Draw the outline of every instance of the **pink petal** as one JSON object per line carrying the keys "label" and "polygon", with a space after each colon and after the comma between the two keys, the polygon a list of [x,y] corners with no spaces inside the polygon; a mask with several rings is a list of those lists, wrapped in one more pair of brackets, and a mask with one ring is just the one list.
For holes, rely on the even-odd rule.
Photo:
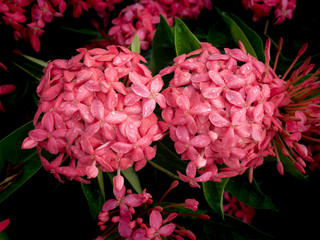
{"label": "pink petal", "polygon": [[54,120],[53,116],[51,112],[46,112],[48,113],[45,113],[41,121],[42,124],[46,131],[50,132],[54,131]]}
{"label": "pink petal", "polygon": [[193,179],[195,177],[196,173],[196,167],[195,163],[191,162],[189,162],[186,169],[186,174],[189,178]]}
{"label": "pink petal", "polygon": [[230,125],[230,121],[223,117],[218,113],[216,112],[214,112],[209,115],[209,118],[212,124],[218,127],[228,127]]}
{"label": "pink petal", "polygon": [[223,88],[221,87],[207,87],[209,88],[205,88],[202,92],[202,94],[205,98],[209,99],[213,99],[219,97],[221,92],[222,92]]}
{"label": "pink petal", "polygon": [[190,114],[193,115],[200,115],[204,116],[210,113],[211,112],[211,108],[210,106],[206,104],[201,103],[199,104],[198,104],[194,106],[190,109]]}
{"label": "pink petal", "polygon": [[132,83],[131,88],[133,91],[133,92],[142,97],[147,98],[151,95],[151,94],[148,88],[145,86],[141,84],[133,84]]}
{"label": "pink petal", "polygon": [[26,137],[28,138],[25,138],[21,146],[22,149],[30,149],[38,145],[38,141],[35,140],[30,138],[31,137]]}
{"label": "pink petal", "polygon": [[165,108],[166,106],[166,99],[164,95],[162,94],[157,94],[156,97],[156,101],[159,105],[161,108]]}
{"label": "pink petal", "polygon": [[162,224],[162,216],[160,212],[156,210],[152,210],[152,211],[149,218],[149,222],[151,227],[157,231],[158,230],[159,230]]}
{"label": "pink petal", "polygon": [[135,124],[131,122],[128,122],[126,126],[126,135],[128,139],[131,143],[133,143],[137,142],[137,138],[139,135],[138,130]]}
{"label": "pink petal", "polygon": [[143,104],[142,115],[144,118],[150,116],[153,112],[156,106],[156,103],[154,99],[152,98],[148,100]]}
{"label": "pink petal", "polygon": [[89,179],[92,178],[96,178],[98,175],[99,171],[97,167],[96,166],[95,161],[91,166],[87,166],[86,168],[86,172],[87,176]]}
{"label": "pink petal", "polygon": [[180,140],[183,142],[189,142],[190,138],[189,139],[189,134],[188,130],[186,126],[178,126],[176,129],[176,135],[179,139]]}
{"label": "pink petal", "polygon": [[0,222],[0,232],[1,232],[6,228],[7,228],[10,223],[10,219],[6,219]]}
{"label": "pink petal", "polygon": [[239,107],[243,107],[245,106],[245,102],[242,97],[240,93],[232,90],[227,90],[225,91],[226,97],[226,99],[232,104]]}
{"label": "pink petal", "polygon": [[189,111],[190,107],[190,102],[188,97],[184,95],[181,95],[177,97],[176,102],[180,109],[184,111]]}
{"label": "pink petal", "polygon": [[99,100],[98,99],[94,99],[91,105],[90,111],[91,111],[92,116],[99,120],[102,120],[104,116],[104,107],[103,103]]}
{"label": "pink petal", "polygon": [[121,237],[125,238],[126,239],[131,237],[131,234],[133,229],[131,227],[130,229],[129,223],[130,223],[129,219],[125,217],[121,217],[118,227],[118,231]]}
{"label": "pink petal", "polygon": [[118,96],[116,92],[112,89],[110,89],[107,94],[107,96],[105,104],[107,110],[112,111],[114,110],[118,103]]}
{"label": "pink petal", "polygon": [[94,118],[91,113],[87,105],[86,105],[79,103],[77,105],[79,109],[79,111],[84,121],[88,123],[92,123],[94,122]]}
{"label": "pink petal", "polygon": [[118,201],[114,199],[111,199],[107,200],[104,204],[102,208],[102,211],[107,212],[114,209],[118,206]]}
{"label": "pink petal", "polygon": [[206,181],[210,180],[211,176],[212,176],[212,172],[207,172],[203,174],[196,178],[195,179],[196,182],[208,182]]}
{"label": "pink petal", "polygon": [[231,120],[233,125],[241,125],[245,122],[246,118],[246,108],[237,109],[239,108],[237,108],[231,115]]}
{"label": "pink petal", "polygon": [[58,154],[59,151],[56,139],[54,137],[50,137],[47,144],[47,150],[52,154]]}
{"label": "pink petal", "polygon": [[219,87],[223,87],[227,84],[225,82],[221,77],[217,71],[211,70],[209,72],[209,76],[213,82],[219,86]]}
{"label": "pink petal", "polygon": [[124,113],[117,111],[113,111],[111,112],[106,116],[104,120],[108,123],[113,124],[118,124],[126,120],[127,119],[127,115]]}
{"label": "pink petal", "polygon": [[83,151],[84,151],[89,154],[93,154],[94,152],[94,150],[86,135],[82,135],[80,139],[80,143]]}
{"label": "pink petal", "polygon": [[258,142],[264,140],[262,139],[263,133],[263,129],[262,131],[261,125],[257,124],[252,124],[252,137],[254,140]]}
{"label": "pink petal", "polygon": [[61,83],[57,83],[57,84],[51,87],[45,91],[42,95],[43,100],[45,100],[46,101],[55,99],[61,91],[63,87],[63,84]]}
{"label": "pink petal", "polygon": [[141,195],[137,194],[129,194],[131,195],[127,195],[123,201],[127,206],[132,207],[136,207],[141,206],[144,202],[143,196],[142,198]]}
{"label": "pink petal", "polygon": [[255,108],[254,106],[253,113],[253,120],[256,122],[254,123],[261,124],[264,116],[264,112],[263,103],[258,104]]}
{"label": "pink petal", "polygon": [[162,236],[170,236],[173,232],[175,229],[176,225],[172,223],[168,224],[162,227],[161,228],[159,231],[159,235]]}
{"label": "pink petal", "polygon": [[199,135],[195,136],[195,137],[191,139],[190,144],[194,147],[205,147],[209,145],[211,141],[209,137],[206,135]]}
{"label": "pink petal", "polygon": [[42,129],[33,129],[35,130],[31,130],[29,133],[29,137],[33,140],[38,141],[42,141],[46,139],[48,135],[47,131],[46,131]]}
{"label": "pink petal", "polygon": [[111,145],[111,149],[118,153],[122,153],[123,154],[127,153],[133,148],[132,144],[121,142],[117,142]]}
{"label": "pink petal", "polygon": [[154,79],[152,80],[150,88],[153,93],[157,93],[160,92],[164,84],[160,76],[161,75],[156,75]]}

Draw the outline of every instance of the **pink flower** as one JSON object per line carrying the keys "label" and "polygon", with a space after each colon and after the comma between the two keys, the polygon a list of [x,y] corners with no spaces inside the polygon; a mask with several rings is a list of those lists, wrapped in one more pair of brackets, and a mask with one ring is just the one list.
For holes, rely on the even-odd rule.
{"label": "pink flower", "polygon": [[160,212],[156,210],[153,210],[150,215],[149,221],[150,227],[147,231],[147,237],[150,237],[148,238],[158,240],[162,239],[161,236],[166,237],[166,236],[170,236],[173,232],[176,226],[172,223],[165,225],[163,225],[162,217]]}
{"label": "pink flower", "polygon": [[[162,138],[162,132],[158,125],[158,120],[148,102],[153,101],[165,106],[165,99],[160,92],[163,84],[160,76],[152,77],[151,73],[139,60],[145,61],[143,57],[123,47],[109,46],[105,49],[78,49],[79,54],[69,60],[55,60],[49,63],[45,70],[37,90],[40,100],[39,108],[34,118],[35,129],[31,131],[22,144],[22,148],[31,148],[36,146],[46,169],[54,173],[55,177],[62,180],[59,175],[63,175],[69,179],[74,179],[82,181],[87,181],[82,177],[93,178],[97,176],[99,169],[106,172],[118,171],[115,184],[119,191],[123,185],[123,178],[119,172],[133,166],[138,170],[144,167],[147,160],[151,160],[155,156],[156,148],[152,143]],[[44,149],[54,155],[58,155],[60,160],[51,162],[43,157],[40,149]],[[127,79],[124,85],[122,79]],[[139,89],[146,90],[146,94]],[[65,156],[65,160],[61,160]]]}

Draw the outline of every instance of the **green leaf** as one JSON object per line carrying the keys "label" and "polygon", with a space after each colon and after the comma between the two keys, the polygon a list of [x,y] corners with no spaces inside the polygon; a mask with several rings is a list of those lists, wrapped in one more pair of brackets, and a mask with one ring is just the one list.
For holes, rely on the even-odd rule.
{"label": "green leaf", "polygon": [[[28,132],[34,128],[32,122],[29,123],[19,128],[2,140],[0,142],[0,170],[1,182],[4,184],[10,183],[7,188],[0,192],[0,203],[10,196],[14,192],[20,187],[40,169],[42,165],[36,150],[32,149],[28,150],[21,149],[21,145],[23,141],[27,136]],[[6,169],[8,163],[13,167],[19,164],[24,164],[15,171],[22,170],[22,172],[18,175],[16,179],[18,181],[11,183],[6,175]]]}
{"label": "green leaf", "polygon": [[276,207],[273,205],[272,201],[269,196],[265,195],[260,189],[254,178],[251,184],[246,176],[242,175],[231,178],[226,186],[226,190],[240,201],[254,208],[259,209],[266,209],[276,211],[278,211]]}
{"label": "green leaf", "polygon": [[174,34],[175,45],[176,55],[187,54],[193,51],[201,48],[200,42],[199,41],[186,25],[183,21],[177,18],[175,20],[175,36]]}
{"label": "green leaf", "polygon": [[87,200],[92,218],[95,219],[96,219],[98,215],[101,210],[104,203],[105,202],[104,193],[102,193],[102,190],[99,183],[98,179],[94,178],[96,179],[91,179],[91,184],[87,184],[81,183],[81,187],[84,194]]}
{"label": "green leaf", "polygon": [[139,178],[133,167],[131,167],[125,170],[122,170],[121,172],[128,181],[138,194],[142,194],[142,189],[141,187]]}
{"label": "green leaf", "polygon": [[163,16],[161,14],[160,18],[160,22],[155,32],[152,44],[152,52],[150,64],[150,69],[153,74],[154,75],[158,74],[160,70],[167,66],[172,64],[173,60],[176,56],[175,51],[174,40],[174,36],[172,31],[169,25]]}
{"label": "green leaf", "polygon": [[133,41],[129,48],[132,50],[130,51],[140,54],[140,39],[135,33]]}
{"label": "green leaf", "polygon": [[223,22],[215,22],[210,28],[208,32],[207,41],[207,42],[211,43],[214,47],[218,48],[223,47],[225,47],[232,44],[230,43],[233,43],[233,41],[228,30],[225,26],[225,23]]}
{"label": "green leaf", "polygon": [[224,220],[223,201],[223,195],[225,187],[229,180],[229,178],[225,178],[220,182],[214,182],[210,181],[202,183],[204,195],[207,202],[213,211],[220,215]]}
{"label": "green leaf", "polygon": [[180,178],[176,173],[177,171],[184,172],[185,172],[186,166],[186,165],[177,154],[174,153],[170,147],[170,145],[169,141],[166,137],[163,141],[158,141],[157,146],[157,152],[156,156],[152,160],[148,161],[148,163],[157,169],[165,173],[169,176],[175,179],[180,180]]}
{"label": "green leaf", "polygon": [[228,27],[231,35],[235,43],[238,44],[238,41],[241,41],[244,46],[245,47],[247,52],[258,59],[258,60],[263,61],[265,60],[264,53],[264,48],[263,43],[261,39],[257,33],[255,32],[249,27],[240,19],[235,15],[230,13],[227,13],[222,11],[217,8],[217,10],[220,14]]}
{"label": "green leaf", "polygon": [[27,73],[31,76],[38,80],[40,80],[43,75],[43,68],[46,67],[47,63],[39,59],[37,59],[33,57],[25,55],[15,55],[15,57],[13,61],[13,64]]}

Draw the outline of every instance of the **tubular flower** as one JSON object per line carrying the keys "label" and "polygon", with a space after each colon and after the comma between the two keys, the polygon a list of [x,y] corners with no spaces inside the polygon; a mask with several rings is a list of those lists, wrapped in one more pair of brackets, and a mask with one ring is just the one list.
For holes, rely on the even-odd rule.
{"label": "tubular flower", "polygon": [[[280,146],[281,151],[287,156],[291,158],[297,168],[303,172],[304,160],[312,161],[310,154],[305,146],[298,141],[303,138],[313,140],[313,138],[300,133],[307,131],[317,131],[320,118],[316,116],[318,97],[307,98],[318,91],[319,83],[315,82],[318,71],[309,77],[307,81],[291,86],[310,72],[312,68],[307,62],[292,74],[291,78],[287,82],[283,80],[287,76],[287,72],[281,80],[269,66],[269,55],[270,41],[266,43],[266,64],[262,63],[246,52],[242,44],[240,44],[240,49],[224,49],[225,55],[208,43],[201,43],[201,49],[179,56],[174,59],[175,64],[164,69],[160,72],[162,76],[173,72],[173,78],[169,83],[169,87],[161,93],[167,98],[167,106],[161,114],[164,121],[159,124],[164,131],[169,130],[170,135],[177,153],[181,155],[181,159],[190,161],[185,175],[178,173],[182,180],[189,182],[194,186],[200,186],[195,183],[209,180],[218,181],[222,178],[240,175],[249,169],[249,179],[252,178],[253,169],[263,164],[263,158],[270,155],[277,156],[279,173],[282,173],[282,165],[276,145]],[[196,178],[196,171],[201,175]]]}
{"label": "tubular flower", "polygon": [[[152,142],[161,138],[162,134],[158,125],[157,118],[153,112],[155,102],[151,106],[147,103],[152,99],[154,102],[154,95],[143,95],[143,91],[150,93],[155,91],[159,96],[163,83],[160,76],[151,77],[151,72],[139,61],[145,61],[143,57],[123,47],[110,46],[105,49],[78,49],[79,54],[69,60],[58,59],[50,62],[44,70],[44,74],[37,89],[40,100],[39,108],[35,115],[34,120],[35,129],[30,131],[28,137],[23,141],[22,148],[31,148],[36,147],[44,168],[51,172],[61,181],[60,174],[69,179],[75,179],[81,181],[86,181],[81,177],[94,178],[98,175],[98,167],[103,171],[110,172],[117,171],[118,174],[115,183],[119,191],[123,185],[123,179],[120,175],[120,170],[124,170],[134,165],[136,171],[144,167],[146,160],[150,160],[155,156],[156,148],[151,146]],[[56,156],[55,160],[49,160],[44,157],[42,149]]]}
{"label": "tubular flower", "polygon": [[253,218],[255,213],[255,209],[243,203],[237,199],[233,196],[226,192],[225,192],[223,196],[224,200],[223,207],[223,211],[227,214],[234,216],[240,219],[244,222],[248,224],[251,224]]}
{"label": "tubular flower", "polygon": [[[113,191],[115,198],[107,200],[103,206],[98,218],[99,220],[98,225],[103,233],[98,239],[107,239],[112,234],[116,232],[120,235],[121,239],[144,240],[159,240],[164,238],[162,237],[171,237],[177,239],[183,239],[182,236],[186,236],[192,239],[196,239],[194,234],[189,230],[187,230],[172,221],[180,214],[172,211],[165,212],[165,210],[170,208],[183,206],[196,211],[199,203],[194,199],[186,199],[185,203],[180,203],[168,205],[162,205],[160,208],[160,203],[163,199],[171,190],[177,186],[175,182],[175,186],[171,186],[155,207],[153,204],[152,196],[144,190],[141,194],[133,194],[131,190],[126,190],[124,184],[119,191],[114,185]],[[209,219],[208,215],[200,214],[190,214],[180,213],[184,216],[198,217],[204,219]]]}
{"label": "tubular flower", "polygon": [[247,10],[251,9],[253,13],[253,21],[259,21],[261,18],[269,16],[271,11],[274,11],[274,16],[276,20],[274,24],[279,24],[283,22],[286,18],[291,19],[292,19],[293,13],[296,7],[296,0],[242,0],[243,7],[244,6]]}

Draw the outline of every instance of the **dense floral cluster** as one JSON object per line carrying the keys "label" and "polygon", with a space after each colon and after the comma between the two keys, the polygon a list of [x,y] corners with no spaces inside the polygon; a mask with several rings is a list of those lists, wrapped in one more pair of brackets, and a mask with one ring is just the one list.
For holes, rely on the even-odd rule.
{"label": "dense floral cluster", "polygon": [[[117,231],[122,238],[136,240],[153,240],[163,239],[163,237],[173,237],[180,240],[185,239],[182,237],[187,237],[191,239],[196,239],[195,235],[190,231],[172,222],[179,214],[171,211],[164,211],[172,207],[177,207],[182,206],[196,212],[199,203],[194,199],[186,199],[184,203],[180,203],[160,206],[160,203],[168,193],[178,185],[178,181],[174,181],[168,190],[155,207],[152,207],[153,201],[151,195],[144,190],[142,194],[133,194],[131,190],[126,191],[125,185],[118,191],[114,186],[113,191],[115,198],[107,200],[103,206],[101,211],[98,216],[100,229],[105,232],[95,240],[100,240],[108,238],[113,233]],[[204,219],[208,219],[209,217],[203,214],[190,214],[190,216],[197,217]],[[164,215],[168,216],[163,220]],[[146,222],[145,216],[148,218]]]}
{"label": "dense floral cluster", "polygon": [[[105,18],[109,15],[107,14],[114,9],[114,4],[121,2],[123,0],[89,0],[85,1],[71,0],[29,0],[0,0],[0,14],[5,24],[11,26],[14,30],[14,36],[16,40],[23,39],[30,42],[35,51],[40,51],[40,42],[39,38],[44,32],[45,23],[51,23],[54,17],[62,17],[68,6],[73,5],[73,17],[77,18],[81,16],[83,10],[87,11],[90,9],[94,9],[100,17]],[[31,12],[27,11],[31,6]]]}
{"label": "dense floral cluster", "polygon": [[135,34],[141,39],[141,49],[147,50],[152,42],[153,36],[157,25],[160,21],[160,15],[166,18],[167,21],[170,26],[173,24],[175,18],[185,18],[194,19],[198,17],[204,7],[211,10],[212,6],[211,1],[207,0],[196,1],[192,0],[160,0],[158,1],[142,0],[137,3],[128,6],[121,11],[118,17],[112,20],[113,25],[108,32],[109,35],[114,43],[126,46],[129,46],[132,42]]}
{"label": "dense floral cluster", "polygon": [[248,224],[251,224],[253,218],[255,213],[255,209],[245,204],[237,199],[233,196],[226,192],[225,192],[223,196],[224,200],[223,207],[223,211],[227,214],[234,216],[240,219],[244,222]]}
{"label": "dense floral cluster", "polygon": [[243,6],[247,9],[251,9],[253,13],[253,21],[258,21],[262,18],[265,17],[270,16],[270,12],[273,11],[276,20],[274,24],[279,24],[283,22],[286,18],[291,19],[292,19],[293,13],[296,7],[296,0],[242,0],[242,2]]}
{"label": "dense floral cluster", "polygon": [[[241,43],[239,49],[224,49],[225,55],[209,44],[203,43],[201,49],[179,56],[174,59],[175,64],[162,70],[159,75],[165,75],[174,72],[173,78],[163,93],[167,101],[167,107],[161,112],[164,122],[160,124],[164,132],[169,129],[177,153],[181,155],[181,159],[190,161],[187,168],[186,176],[178,172],[182,180],[188,182],[194,187],[200,187],[197,183],[209,180],[218,181],[222,178],[240,175],[249,169],[249,178],[251,179],[253,169],[263,163],[263,158],[270,155],[277,156],[279,172],[283,174],[283,168],[276,145],[280,146],[281,151],[292,160],[297,169],[304,173],[305,161],[312,161],[306,146],[299,142],[303,138],[313,140],[314,138],[301,135],[302,132],[311,131],[315,133],[319,131],[318,97],[307,98],[319,91],[319,82],[315,82],[318,71],[307,80],[294,86],[290,86],[306,75],[312,70],[313,65],[308,65],[309,61],[305,62],[299,69],[294,72],[288,82],[283,80],[290,70],[280,79],[269,66],[270,54],[270,39],[265,46],[266,63],[264,64],[246,52]],[[305,49],[305,45],[297,55],[301,56]],[[203,174],[196,178],[196,172]]]}
{"label": "dense floral cluster", "polygon": [[[98,167],[103,171],[112,172],[117,170],[116,185],[118,190],[122,189],[123,179],[119,172],[134,165],[136,172],[144,166],[147,160],[151,160],[155,156],[156,148],[150,146],[152,142],[161,138],[162,134],[158,126],[158,121],[153,111],[157,102],[163,107],[165,103],[164,97],[159,92],[164,84],[160,76],[151,77],[151,73],[140,61],[145,61],[143,57],[123,47],[110,46],[106,49],[77,49],[80,53],[69,60],[54,60],[45,68],[44,75],[37,89],[40,100],[39,107],[34,119],[35,129],[29,132],[29,136],[23,141],[22,148],[31,148],[36,146],[44,167],[51,172],[61,181],[60,174],[69,179],[75,179],[81,181],[86,181],[81,177],[95,178],[98,173]],[[44,149],[50,153],[57,156],[55,160],[50,161],[45,158],[41,149]]]}

